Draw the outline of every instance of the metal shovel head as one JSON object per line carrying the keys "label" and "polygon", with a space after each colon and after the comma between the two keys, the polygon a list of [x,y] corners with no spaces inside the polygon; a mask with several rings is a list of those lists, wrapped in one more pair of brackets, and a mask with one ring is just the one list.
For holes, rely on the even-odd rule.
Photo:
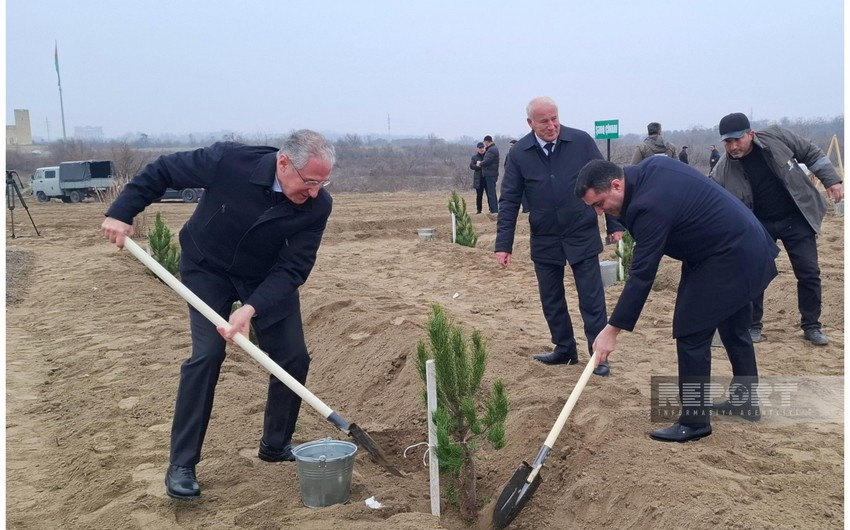
{"label": "metal shovel head", "polygon": [[349,435],[362,447],[370,454],[377,463],[385,468],[392,474],[400,477],[404,476],[397,468],[391,465],[378,444],[361,428],[352,422],[349,426]]}
{"label": "metal shovel head", "polygon": [[533,468],[524,461],[508,482],[499,496],[493,515],[493,528],[498,529],[506,528],[516,517],[542,482],[539,471],[530,484],[528,478]]}

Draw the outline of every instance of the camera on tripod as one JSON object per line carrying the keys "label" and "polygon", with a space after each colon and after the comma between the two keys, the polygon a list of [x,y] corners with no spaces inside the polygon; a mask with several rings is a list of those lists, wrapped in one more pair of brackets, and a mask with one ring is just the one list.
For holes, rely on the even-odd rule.
{"label": "camera on tripod", "polygon": [[11,238],[16,238],[14,220],[15,198],[16,196],[26,211],[37,234],[40,238],[40,234],[31,215],[21,192],[18,183],[15,182],[15,176],[20,183],[20,178],[16,171],[12,170],[6,170],[6,197],[7,207],[10,213]]}

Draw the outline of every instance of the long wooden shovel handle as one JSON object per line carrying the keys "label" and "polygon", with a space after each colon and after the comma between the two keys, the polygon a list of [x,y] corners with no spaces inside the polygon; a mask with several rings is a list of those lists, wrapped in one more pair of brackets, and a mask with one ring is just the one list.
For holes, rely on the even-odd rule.
{"label": "long wooden shovel handle", "polygon": [[544,462],[548,457],[554,444],[565,424],[577,401],[595,368],[597,356],[598,355],[594,352],[580,376],[576,384],[549,434],[540,449],[531,467],[532,468],[526,479],[530,485],[540,471]]}
{"label": "long wooden shovel handle", "polygon": [[583,371],[554,425],[544,443],[547,447],[551,449],[559,435],[583,390],[592,374],[596,366],[597,355],[595,351]]}
{"label": "long wooden shovel handle", "polygon": [[[343,420],[329,407],[283,369],[266,354],[241,333],[236,333],[233,341],[249,354],[258,362],[324,417],[345,431],[349,431],[349,424]],[[215,325],[230,328],[230,324],[176,278],[131,239],[125,236],[124,241],[124,247],[151,270],[191,305]]]}

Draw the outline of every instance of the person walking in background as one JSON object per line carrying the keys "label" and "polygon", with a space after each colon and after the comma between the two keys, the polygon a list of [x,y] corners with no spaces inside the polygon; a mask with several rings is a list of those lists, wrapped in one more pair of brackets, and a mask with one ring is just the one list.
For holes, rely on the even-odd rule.
{"label": "person walking in background", "polygon": [[[730,391],[741,388],[748,397],[754,395],[758,374],[754,348],[748,331],[751,311],[751,300],[762,292],[777,274],[775,263],[778,248],[764,228],[746,207],[695,170],[665,157],[652,157],[635,166],[622,168],[610,162],[595,159],[580,171],[574,194],[596,210],[618,216],[635,240],[630,274],[606,326],[597,336],[592,348],[603,361],[615,350],[617,337],[622,330],[633,331],[653,285],[663,255],[683,262],[673,317],[673,335],[676,340],[681,411],[678,421],[671,426],[651,432],[650,436],[658,441],[683,442],[711,435],[710,408],[711,340],[718,329],[732,366],[733,380]],[[759,405],[750,400],[742,403],[723,401],[713,407],[718,411],[752,420],[760,419]]]}
{"label": "person walking in background", "polygon": [[710,174],[716,165],[720,157],[720,153],[719,152],[714,144],[709,147],[710,151],[709,165],[710,163]]}
{"label": "person walking in background", "polygon": [[[523,193],[521,203],[521,213],[529,213],[529,207],[526,193]],[[510,148],[511,150],[518,141],[512,138],[509,142],[509,151],[506,155],[504,165],[505,169],[507,166],[510,154]]]}
{"label": "person walking in background", "polygon": [[[790,131],[776,125],[757,131],[752,130],[747,116],[741,112],[725,115],[720,121],[719,130],[726,152],[719,160],[710,176],[751,209],[773,239],[782,241],[797,281],[798,302],[804,339],[816,345],[828,345],[828,339],[819,320],[821,313],[821,284],[816,239],[827,208],[826,201],[799,165],[804,163],[822,183],[828,195],[836,202],[843,199],[843,184],[833,165],[820,148]],[[764,299],[763,294],[754,300],[751,333],[754,342],[764,341],[763,328]]]}
{"label": "person walking in background", "polygon": [[[560,125],[557,104],[550,97],[538,97],[530,101],[526,108],[527,122],[531,129],[511,150],[502,187],[495,245],[496,259],[502,268],[511,264],[517,217],[523,194],[527,196],[530,207],[530,253],[534,266],[542,308],[555,346],[553,352],[535,355],[535,359],[546,364],[574,364],[578,362],[577,344],[566,300],[564,273],[567,263],[572,268],[588,349],[607,322],[605,299],[598,256],[603,250],[596,213],[573,194],[578,171],[589,161],[603,158],[595,142],[586,132]],[[622,235],[622,226],[610,217],[606,229],[618,241]],[[598,375],[607,375],[611,372],[607,363],[602,363],[593,372]]]}
{"label": "person walking in background", "polygon": [[[101,227],[104,237],[121,248],[125,237],[133,234],[132,220],[169,188],[181,189],[194,187],[206,189],[205,195],[179,234],[181,250],[180,273],[183,284],[230,323],[229,329],[215,326],[190,305],[189,311],[192,341],[191,357],[182,364],[171,433],[170,465],[165,478],[167,495],[180,499],[198,498],[201,492],[195,471],[212,411],[215,389],[225,354],[225,345],[238,332],[246,336],[252,323],[261,349],[302,385],[306,382],[310,361],[302,327],[299,294],[313,267],[332,206],[331,195],[325,190],[335,159],[334,146],[318,133],[304,129],[293,133],[280,148],[221,142],[205,148],[161,156],[132,179],[109,208]],[[302,400],[274,376],[269,376],[268,394],[258,457],[267,462],[295,461],[290,445]],[[231,314],[232,303],[240,299],[244,304]]]}
{"label": "person walking in background", "polygon": [[499,151],[490,135],[486,135],[483,140],[485,147],[485,151],[481,166],[482,168],[482,175],[485,182],[489,211],[490,213],[494,214],[498,212],[498,203],[496,189],[496,185],[499,173],[500,161]]}
{"label": "person walking in background", "polygon": [[678,156],[679,160],[685,164],[689,164],[688,155],[687,151],[688,147],[687,146],[683,146]]}
{"label": "person walking in background", "polygon": [[482,170],[481,166],[485,151],[485,146],[483,142],[479,142],[477,145],[477,152],[471,158],[470,167],[473,171],[473,187],[476,191],[476,213],[478,214],[482,213],[482,201],[485,190],[485,184],[482,175]]}
{"label": "person walking in background", "polygon": [[647,125],[648,136],[637,147],[632,159],[632,166],[651,156],[658,155],[665,155],[676,159],[676,148],[671,144],[664,141],[660,124],[656,122],[652,122]]}

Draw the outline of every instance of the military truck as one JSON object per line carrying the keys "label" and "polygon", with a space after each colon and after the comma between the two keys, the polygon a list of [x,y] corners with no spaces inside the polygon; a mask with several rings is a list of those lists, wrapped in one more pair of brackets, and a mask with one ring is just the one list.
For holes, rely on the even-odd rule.
{"label": "military truck", "polygon": [[39,168],[35,171],[32,181],[32,192],[39,202],[47,202],[54,198],[58,198],[66,203],[79,203],[87,197],[97,197],[99,193],[104,192],[113,185],[115,172],[113,161],[76,161],[62,162],[59,166]]}

